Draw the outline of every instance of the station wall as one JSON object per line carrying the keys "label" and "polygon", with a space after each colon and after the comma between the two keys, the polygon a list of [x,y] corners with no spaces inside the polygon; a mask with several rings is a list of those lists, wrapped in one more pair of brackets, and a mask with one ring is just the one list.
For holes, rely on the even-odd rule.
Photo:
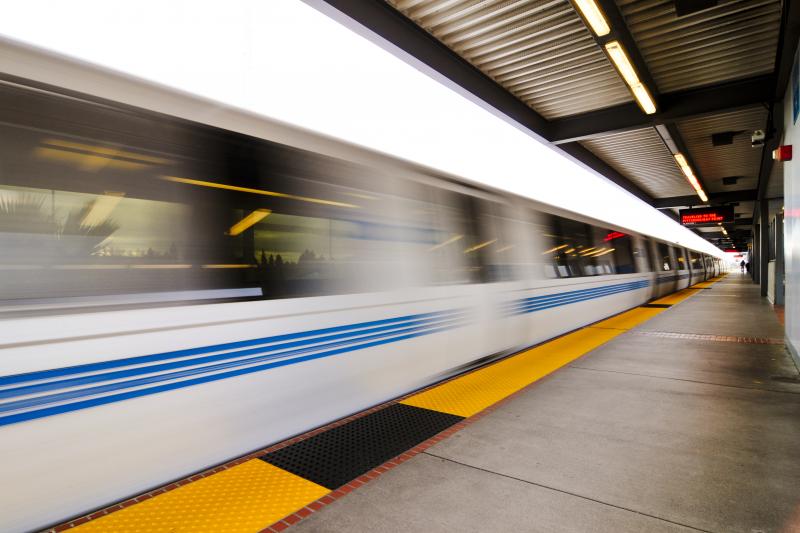
{"label": "station wall", "polygon": [[796,360],[800,364],[800,48],[795,56],[792,73],[783,102],[785,128],[782,145],[794,145],[795,154],[792,161],[784,162],[784,214],[785,302],[785,311],[787,344]]}

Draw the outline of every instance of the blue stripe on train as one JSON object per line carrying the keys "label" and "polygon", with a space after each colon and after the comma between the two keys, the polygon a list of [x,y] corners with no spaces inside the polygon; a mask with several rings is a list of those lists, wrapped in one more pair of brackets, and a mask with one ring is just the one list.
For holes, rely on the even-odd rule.
{"label": "blue stripe on train", "polygon": [[563,305],[585,301],[598,298],[629,291],[637,290],[648,287],[651,283],[647,280],[640,280],[633,282],[606,286],[531,297],[518,300],[508,305],[507,313],[511,315],[529,313],[557,307]]}
{"label": "blue stripe on train", "polygon": [[[25,411],[0,416],[0,426],[12,424],[158,393],[327,357],[441,332],[468,325],[470,321],[464,308],[425,313],[215,345],[8,376],[0,378],[0,386],[29,383],[21,386],[0,389],[0,398],[20,398],[0,404],[0,412]],[[633,282],[525,298],[504,305],[507,314],[523,314],[647,287],[650,281],[642,280]],[[30,397],[36,393],[54,393]],[[154,362],[159,364],[139,366]],[[78,388],[90,384],[95,386]],[[73,376],[67,379],[56,378]]]}
{"label": "blue stripe on train", "polygon": [[397,323],[431,317],[437,317],[456,312],[459,310],[450,310],[404,316],[373,321],[300,332],[194,348],[94,363],[8,376],[0,377],[0,386],[76,374],[92,372],[108,369],[190,356],[195,355],[268,343],[309,337],[336,332],[349,331],[387,324]]}

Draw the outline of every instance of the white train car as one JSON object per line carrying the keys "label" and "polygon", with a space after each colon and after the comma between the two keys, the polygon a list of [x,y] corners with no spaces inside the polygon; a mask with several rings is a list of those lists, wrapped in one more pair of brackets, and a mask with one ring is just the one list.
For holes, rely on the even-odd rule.
{"label": "white train car", "polygon": [[4,488],[0,504],[0,531],[23,531],[44,527],[209,467],[443,379],[489,358],[513,352],[623,311],[716,274],[717,260],[606,223],[494,190],[247,113],[6,42],[0,52],[0,328],[0,463]]}

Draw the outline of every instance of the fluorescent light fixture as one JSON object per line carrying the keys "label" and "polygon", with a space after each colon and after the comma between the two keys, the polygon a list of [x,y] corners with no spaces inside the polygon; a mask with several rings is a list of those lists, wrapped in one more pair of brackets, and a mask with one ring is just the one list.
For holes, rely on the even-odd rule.
{"label": "fluorescent light fixture", "polygon": [[[81,76],[66,76],[71,67],[55,69],[24,61],[22,48],[9,41],[0,42],[0,71],[176,116],[257,136],[268,130],[220,109],[229,106],[288,123],[492,187],[603,221],[608,224],[722,256],[716,247],[549,144],[530,131],[377,36],[368,33],[321,0],[241,0],[192,2],[192,24],[187,24],[184,3],[142,0],[121,15],[99,0],[60,2],[53,0],[28,0],[16,3],[0,17],[0,34],[207,99],[206,111],[199,111],[202,104],[175,105],[184,97],[153,99],[148,89],[125,91],[117,84],[103,84]],[[319,98],[319,79],[339,80],[325,87],[325,98]],[[274,141],[291,143],[291,138],[276,131]],[[556,176],[557,180],[542,180],[542,176]]]}
{"label": "fluorescent light fixture", "polygon": [[652,114],[656,112],[656,106],[648,90],[640,80],[636,71],[623,47],[618,41],[614,40],[605,44],[605,48],[610,58],[625,82],[629,87],[638,103],[642,109],[646,114]]}
{"label": "fluorescent light fixture", "polygon": [[656,111],[656,106],[649,92],[645,86],[641,83],[631,88],[638,103],[646,114],[654,114]]}
{"label": "fluorescent light fixture", "polygon": [[605,44],[605,48],[609,56],[625,82],[631,87],[641,84],[637,74],[634,68],[622,46],[618,41],[614,40]]}
{"label": "fluorescent light fixture", "polygon": [[708,197],[702,188],[691,167],[685,157],[682,153],[676,153],[674,157],[679,167],[700,198],[704,202],[708,202]]}
{"label": "fluorescent light fixture", "polygon": [[606,20],[604,15],[594,0],[574,0],[574,3],[585,20],[598,37],[607,36],[610,32],[610,28]]}
{"label": "fluorescent light fixture", "polygon": [[249,214],[230,228],[228,235],[233,236],[237,236],[266,217],[272,212],[268,209],[257,209]]}

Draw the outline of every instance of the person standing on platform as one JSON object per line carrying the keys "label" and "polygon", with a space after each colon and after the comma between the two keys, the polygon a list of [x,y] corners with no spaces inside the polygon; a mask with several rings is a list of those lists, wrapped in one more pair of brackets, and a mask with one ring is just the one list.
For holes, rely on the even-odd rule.
{"label": "person standing on platform", "polygon": [[743,273],[745,272],[745,262],[743,259],[740,264],[742,274]]}

